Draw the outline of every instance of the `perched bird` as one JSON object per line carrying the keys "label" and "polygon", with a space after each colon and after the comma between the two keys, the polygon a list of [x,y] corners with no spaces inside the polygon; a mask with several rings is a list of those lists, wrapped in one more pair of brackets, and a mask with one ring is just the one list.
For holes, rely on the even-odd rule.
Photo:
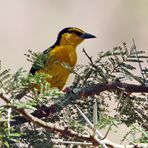
{"label": "perched bird", "polygon": [[95,38],[95,36],[87,33],[80,29],[73,27],[68,27],[70,28],[66,28],[59,32],[57,39],[57,40],[54,45],[49,48],[42,53],[47,55],[47,59],[45,62],[45,66],[42,68],[37,68],[33,65],[30,71],[33,75],[37,72],[38,73],[43,73],[48,74],[52,77],[47,78],[47,82],[49,82],[51,86],[52,87],[56,87],[61,90],[62,90],[67,80],[70,73],[70,72],[71,71],[62,64],[67,64],[70,68],[74,68],[75,65],[77,61],[77,57],[76,48],[82,41],[86,39]]}

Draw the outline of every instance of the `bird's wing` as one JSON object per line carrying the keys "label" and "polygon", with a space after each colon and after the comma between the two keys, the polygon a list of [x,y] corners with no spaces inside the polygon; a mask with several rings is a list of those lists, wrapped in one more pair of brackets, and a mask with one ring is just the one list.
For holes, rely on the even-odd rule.
{"label": "bird's wing", "polygon": [[[32,66],[32,67],[29,72],[30,73],[33,75],[37,72],[35,71],[40,71],[38,70],[42,69],[45,64],[46,63],[47,57],[49,53],[52,49],[50,46],[49,48],[48,48],[44,51],[43,52],[41,55],[42,56],[39,56]],[[40,61],[43,65],[43,66],[41,65],[37,62],[39,60],[40,60]],[[39,57],[40,59],[38,59]]]}

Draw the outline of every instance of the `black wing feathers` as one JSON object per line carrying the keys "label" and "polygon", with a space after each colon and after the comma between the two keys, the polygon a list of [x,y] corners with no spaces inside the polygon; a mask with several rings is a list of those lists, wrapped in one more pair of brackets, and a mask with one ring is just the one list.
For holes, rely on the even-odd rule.
{"label": "black wing feathers", "polygon": [[[42,68],[38,66],[40,65],[35,64],[37,63],[35,61],[34,64],[33,63],[32,67],[29,72],[30,73],[33,75],[37,72],[36,71],[40,70]],[[49,49],[48,47],[45,51],[44,50],[42,54],[46,55],[47,54],[52,50],[51,46]],[[45,62],[43,58],[43,63],[46,63],[46,60]],[[43,57],[44,57],[44,56],[43,55]]]}

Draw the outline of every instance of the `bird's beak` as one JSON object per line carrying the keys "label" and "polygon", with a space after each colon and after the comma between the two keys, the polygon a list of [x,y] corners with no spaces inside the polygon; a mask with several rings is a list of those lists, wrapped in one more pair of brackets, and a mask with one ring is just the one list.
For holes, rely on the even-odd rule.
{"label": "bird's beak", "polygon": [[95,38],[97,37],[93,35],[88,33],[84,33],[84,34],[80,36],[81,38],[86,39]]}

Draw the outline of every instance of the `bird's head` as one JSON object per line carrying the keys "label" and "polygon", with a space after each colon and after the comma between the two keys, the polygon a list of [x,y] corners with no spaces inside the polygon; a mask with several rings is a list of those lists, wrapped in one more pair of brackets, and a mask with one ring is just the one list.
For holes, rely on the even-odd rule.
{"label": "bird's head", "polygon": [[76,47],[78,45],[84,40],[86,39],[95,38],[95,36],[91,34],[87,33],[80,29],[73,27],[68,27],[70,28],[66,28],[59,32],[57,40],[55,44],[58,45],[71,45]]}

